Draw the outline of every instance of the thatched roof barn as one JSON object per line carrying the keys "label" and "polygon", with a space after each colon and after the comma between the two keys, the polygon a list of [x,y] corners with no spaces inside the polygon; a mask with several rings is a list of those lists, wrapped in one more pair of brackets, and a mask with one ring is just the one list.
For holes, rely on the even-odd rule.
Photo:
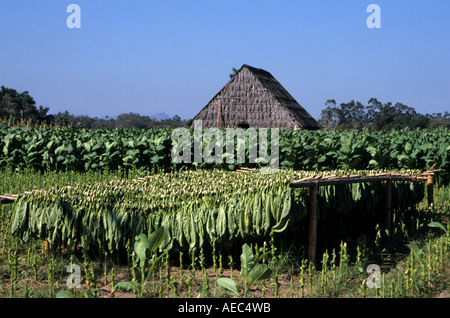
{"label": "thatched roof barn", "polygon": [[285,89],[269,72],[244,64],[230,80],[192,120],[202,120],[202,127],[237,128],[268,128],[291,129],[319,129],[319,125],[316,121]]}

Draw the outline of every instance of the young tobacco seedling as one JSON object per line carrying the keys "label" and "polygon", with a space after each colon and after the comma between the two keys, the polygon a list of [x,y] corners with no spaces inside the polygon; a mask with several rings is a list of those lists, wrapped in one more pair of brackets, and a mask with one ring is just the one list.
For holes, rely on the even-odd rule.
{"label": "young tobacco seedling", "polygon": [[[140,295],[142,298],[145,287],[147,281],[150,275],[154,270],[156,265],[161,258],[164,257],[165,253],[162,253],[159,257],[155,258],[154,256],[157,250],[163,241],[166,233],[164,227],[160,227],[155,231],[148,237],[144,234],[142,234],[136,237],[136,241],[134,247],[134,251],[137,257],[136,259],[139,263],[141,271],[141,286],[135,281],[128,281],[119,283],[114,286],[114,290],[118,289],[127,290],[132,290],[136,292],[140,291]],[[146,274],[146,269],[147,271],[147,277]]]}
{"label": "young tobacco seedling", "polygon": [[[267,278],[273,273],[266,264],[258,263],[265,255],[259,255],[258,258],[255,257],[252,250],[250,246],[245,243],[242,248],[242,253],[240,257],[242,266],[242,272],[245,278],[244,287],[244,297],[247,297],[248,289],[256,282]],[[238,291],[234,280],[230,278],[223,278],[225,277],[217,279],[217,284],[222,288],[235,295],[240,296]]]}

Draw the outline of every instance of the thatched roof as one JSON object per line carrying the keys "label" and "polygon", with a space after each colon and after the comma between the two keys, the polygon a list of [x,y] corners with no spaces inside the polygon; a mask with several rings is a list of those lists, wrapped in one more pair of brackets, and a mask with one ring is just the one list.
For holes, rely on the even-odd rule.
{"label": "thatched roof", "polygon": [[244,64],[230,80],[194,118],[193,120],[202,120],[202,127],[236,128],[239,127],[249,128],[312,129],[318,129],[319,125],[316,121],[284,88],[269,72]]}

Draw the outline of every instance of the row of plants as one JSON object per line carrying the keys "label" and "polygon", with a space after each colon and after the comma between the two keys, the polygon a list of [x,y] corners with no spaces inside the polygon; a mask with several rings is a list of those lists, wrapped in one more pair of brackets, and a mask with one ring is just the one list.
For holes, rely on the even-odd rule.
{"label": "row of plants", "polygon": [[[334,248],[327,249],[321,253],[316,266],[296,252],[291,254],[281,251],[273,237],[263,245],[253,244],[243,244],[239,249],[240,254],[236,258],[231,255],[222,256],[216,249],[213,253],[213,266],[206,261],[206,250],[193,248],[187,256],[181,250],[177,259],[169,258],[167,250],[159,250],[166,234],[163,227],[148,235],[140,234],[130,252],[125,263],[117,263],[112,255],[105,253],[100,257],[91,258],[86,248],[79,253],[50,252],[44,249],[43,241],[37,240],[27,245],[4,230],[7,226],[1,228],[0,294],[4,297],[71,297],[88,298],[107,297],[111,298],[126,297],[178,298],[217,297],[281,297],[285,298],[346,297],[372,297],[387,298],[410,297],[432,297],[442,292],[448,291],[450,255],[450,231],[449,220],[450,206],[448,187],[443,195],[437,195],[439,210],[429,209],[423,210],[417,218],[408,223],[409,219],[400,215],[394,219],[392,233],[377,229],[373,246],[367,243],[370,237],[361,236],[354,245],[349,241],[342,241]],[[8,223],[6,207],[1,207],[1,221]],[[74,264],[79,267],[79,278],[73,275]]]}
{"label": "row of plants", "polygon": [[[156,249],[146,243],[158,229],[156,221],[154,229],[137,232],[134,240],[125,245],[124,258],[110,252],[107,241],[79,239],[79,249],[64,244],[51,241],[53,232],[42,227],[42,236],[29,236],[28,242],[24,244],[23,235],[11,235],[13,218],[17,205],[0,205],[0,294],[4,297],[220,297],[225,294],[253,297],[427,297],[448,287],[448,230],[450,203],[450,187],[435,188],[435,205],[429,210],[423,202],[418,205],[423,210],[407,209],[394,210],[392,230],[386,231],[375,214],[363,212],[362,207],[381,190],[376,187],[359,188],[349,187],[321,188],[324,192],[319,194],[319,228],[328,240],[321,242],[316,266],[306,261],[305,248],[290,241],[282,239],[285,234],[272,231],[261,241],[236,241],[233,249],[220,248],[219,239],[205,240],[204,246],[185,245],[186,249],[162,249],[168,241],[165,236]],[[28,181],[28,185],[41,185],[47,191],[35,197],[51,200],[57,195],[73,196],[72,201],[86,200],[81,205],[95,207],[98,202],[94,195],[112,204],[118,203],[103,196],[102,191],[112,188],[111,194],[121,198],[128,193],[117,189],[129,182],[134,185],[124,189],[153,187],[147,194],[149,200],[168,205],[174,194],[184,198],[181,202],[172,201],[172,208],[191,197],[202,200],[202,196],[217,199],[223,194],[241,184],[241,197],[248,195],[256,188],[284,183],[320,173],[305,172],[265,175],[253,172],[230,173],[205,171],[163,174],[144,179],[136,179],[147,174],[139,171],[129,172],[128,180],[122,181],[115,172],[87,175],[70,172],[48,172],[45,176],[30,170],[26,175],[10,172],[4,180],[10,189],[19,189]],[[409,184],[394,183],[395,193],[405,193],[398,198],[417,193],[416,202],[423,198],[423,190],[413,192]],[[81,270],[80,287],[69,287],[68,278],[72,276],[68,268],[77,263]],[[289,222],[286,228],[304,234],[304,222]],[[351,231],[362,224],[373,230],[366,235]],[[139,206],[139,200],[132,193],[123,203]],[[330,171],[322,175],[364,173],[361,171]],[[369,264],[380,264],[381,272],[367,273]],[[445,226],[431,231],[429,225],[439,226],[437,220]],[[296,195],[301,196],[301,192],[293,193],[292,202],[297,202]],[[241,260],[242,254],[249,261],[245,267]],[[367,283],[371,274],[373,279],[372,289]],[[251,265],[266,264],[254,271]],[[76,191],[69,193],[66,185],[71,185]],[[57,232],[56,238],[65,231],[61,228]],[[396,254],[405,248],[408,254]],[[45,238],[51,238],[47,249]],[[407,201],[399,199],[395,205]],[[332,228],[342,233],[333,233]],[[84,178],[91,176],[92,182]]]}
{"label": "row of plants", "polygon": [[17,169],[54,170],[65,170],[86,171],[106,169],[110,170],[157,166],[171,165],[167,158],[168,154],[170,160],[171,129],[148,129],[82,130],[58,128],[40,128],[0,128],[0,167],[7,167]]}
{"label": "row of plants", "polygon": [[370,132],[366,130],[358,131],[354,130],[344,131],[321,130],[310,132],[299,132],[286,130],[280,141],[280,153],[286,153],[286,166],[308,170],[349,169],[362,169],[373,168],[394,170],[413,169],[426,169],[435,164],[439,168],[448,172],[450,167],[450,133],[449,129],[429,130],[411,130],[401,130]]}
{"label": "row of plants", "polygon": [[[195,248],[218,249],[229,253],[244,243],[253,243],[267,241],[273,232],[279,241],[291,244],[295,239],[299,245],[305,243],[307,232],[308,189],[290,189],[289,184],[293,181],[312,176],[343,175],[373,173],[378,171],[335,170],[326,172],[316,172],[285,170],[270,174],[263,174],[257,170],[241,173],[218,170],[201,170],[157,174],[141,179],[126,179],[74,184],[70,186],[55,186],[38,193],[22,195],[15,202],[11,216],[10,232],[27,243],[38,238],[49,240],[51,248],[77,249],[81,245],[88,246],[94,251],[105,250],[109,253],[131,252],[135,237],[142,233],[150,233],[162,226],[168,231],[160,248],[175,254],[179,251],[186,252]],[[334,244],[346,235],[356,237],[384,218],[384,184],[377,182],[318,187],[318,215],[320,224],[327,228],[324,235],[327,239],[326,245]],[[416,206],[424,197],[424,183],[393,182],[392,208],[398,210],[404,210]]]}
{"label": "row of plants", "polygon": [[[160,170],[173,171],[184,168],[201,167],[228,169],[232,170],[242,166],[256,166],[264,164],[250,163],[249,145],[246,146],[245,163],[238,163],[236,156],[232,164],[226,162],[230,155],[224,148],[221,161],[211,164],[206,163],[206,157],[200,162],[195,162],[194,149],[197,145],[196,136],[192,129],[184,129],[190,137],[188,149],[191,153],[191,163],[181,163],[175,164],[172,160],[172,149],[182,141],[177,133],[172,140],[173,129],[129,129],[97,130],[49,128],[20,128],[0,127],[0,167],[9,167],[14,169],[59,170],[87,171],[106,168],[111,170],[139,168],[156,171]],[[292,168],[297,170],[370,169],[386,169],[390,170],[415,169],[426,170],[436,163],[436,168],[443,169],[446,173],[450,173],[450,131],[446,128],[431,130],[406,130],[370,132],[366,130],[337,131],[327,130],[310,131],[296,130],[279,130],[279,167],[284,168]],[[204,132],[200,143],[202,154],[206,147],[213,148],[220,143],[213,138],[209,139]],[[222,145],[226,144],[226,130],[222,129]],[[237,149],[237,140],[233,140]]]}
{"label": "row of plants", "polygon": [[106,169],[100,170],[91,170],[86,172],[82,172],[71,170],[49,170],[38,171],[31,169],[27,169],[20,171],[4,168],[0,168],[0,194],[18,194],[29,191],[36,190],[46,190],[55,187],[61,187],[84,183],[107,182],[124,178],[133,179],[146,176],[151,172],[143,170],[127,170],[123,169],[115,170],[110,170]]}

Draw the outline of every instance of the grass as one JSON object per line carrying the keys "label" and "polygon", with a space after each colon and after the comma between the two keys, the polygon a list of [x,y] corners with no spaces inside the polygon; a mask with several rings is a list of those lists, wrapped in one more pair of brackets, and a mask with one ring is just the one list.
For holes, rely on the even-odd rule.
{"label": "grass", "polygon": [[[413,211],[408,214],[396,214],[391,233],[380,230],[376,237],[360,237],[357,244],[343,243],[321,254],[316,267],[304,259],[305,250],[294,246],[282,251],[278,249],[276,242],[270,241],[262,246],[251,246],[256,255],[268,254],[261,261],[268,265],[272,273],[270,277],[251,286],[247,292],[248,298],[374,298],[402,298],[406,297],[425,298],[448,295],[450,255],[450,186],[440,186],[435,188],[435,204],[428,209],[425,202],[418,206],[419,212]],[[119,282],[133,282],[140,285],[140,269],[137,265],[135,255],[128,255],[125,261],[105,254],[88,255],[82,251],[67,253],[63,250],[52,253],[46,251],[44,241],[38,240],[25,245],[20,240],[9,235],[8,228],[11,206],[3,204],[0,208],[0,298],[51,298],[70,295],[81,297],[104,298],[159,298],[230,297],[226,291],[217,286],[216,280],[222,277],[230,277],[235,281],[240,295],[244,295],[245,277],[242,272],[238,261],[227,255],[221,255],[213,249],[215,255],[205,255],[203,250],[196,250],[190,255],[180,255],[177,260],[162,257],[155,270],[149,275],[142,293],[131,289],[115,288]],[[4,192],[34,188],[44,184],[51,186],[69,184],[75,180],[82,182],[86,178],[117,178],[117,174],[109,173],[86,176],[67,173],[58,174],[49,173],[43,178],[29,173],[26,178],[21,174],[11,173],[2,185]],[[68,270],[70,264],[76,264],[80,271],[80,285],[77,289],[69,284],[76,273]],[[446,229],[428,227],[429,222],[440,222]],[[370,264],[376,264],[379,270],[368,274],[367,269]]]}

